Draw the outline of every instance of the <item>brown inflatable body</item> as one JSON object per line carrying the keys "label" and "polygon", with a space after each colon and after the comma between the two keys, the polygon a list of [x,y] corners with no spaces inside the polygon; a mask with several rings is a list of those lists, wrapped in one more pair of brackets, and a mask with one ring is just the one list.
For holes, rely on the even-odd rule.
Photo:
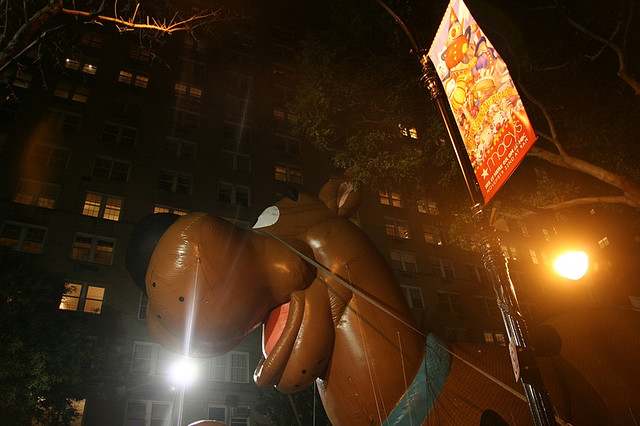
{"label": "brown inflatable body", "polygon": [[[240,229],[221,219],[202,213],[193,213],[180,218],[166,230],[156,245],[147,267],[145,281],[149,299],[149,325],[152,335],[166,346],[182,352],[186,333],[191,335],[190,351],[193,356],[208,356],[229,351],[256,327],[263,327],[263,346],[265,358],[257,367],[253,378],[259,386],[273,386],[285,393],[296,392],[316,381],[327,414],[334,425],[405,424],[394,418],[400,401],[415,380],[443,382],[432,395],[424,416],[417,423],[428,424],[479,425],[483,411],[490,409],[512,424],[530,424],[526,403],[488,380],[453,356],[439,373],[427,370],[423,377],[419,371],[429,358],[429,350],[425,353],[425,337],[404,325],[412,321],[401,291],[384,259],[362,231],[347,219],[357,205],[357,195],[346,184],[334,179],[324,186],[318,198],[301,194],[297,200],[284,199],[261,215],[257,226],[271,215],[277,216],[275,223],[259,229],[260,233]],[[456,346],[450,350],[509,384],[513,379],[505,349]],[[402,320],[398,320],[344,286],[331,275],[316,270],[271,234],[277,237],[375,298]],[[575,394],[565,384],[554,387],[553,398],[562,398],[568,411],[576,409]],[[601,419],[607,409],[615,408],[603,403],[593,408]],[[593,407],[584,405],[580,408],[587,412]],[[594,398],[593,394],[580,394],[586,398]],[[557,368],[550,366],[548,370],[557,373]],[[599,424],[587,419],[584,424]]]}

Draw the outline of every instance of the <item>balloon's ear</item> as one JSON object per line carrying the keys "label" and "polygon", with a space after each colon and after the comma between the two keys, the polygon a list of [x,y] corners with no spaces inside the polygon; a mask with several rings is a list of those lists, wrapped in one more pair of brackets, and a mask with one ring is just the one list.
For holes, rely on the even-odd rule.
{"label": "balloon's ear", "polygon": [[345,217],[353,216],[359,207],[361,200],[360,191],[355,189],[354,185],[349,181],[342,178],[331,178],[321,189],[318,197],[328,208],[340,216]]}

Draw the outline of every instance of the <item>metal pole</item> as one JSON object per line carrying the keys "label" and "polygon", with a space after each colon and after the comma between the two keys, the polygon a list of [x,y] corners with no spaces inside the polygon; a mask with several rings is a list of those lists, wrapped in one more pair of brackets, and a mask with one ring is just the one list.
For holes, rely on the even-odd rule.
{"label": "metal pole", "polygon": [[425,53],[420,60],[423,72],[421,80],[436,105],[444,124],[463,175],[466,187],[471,200],[471,209],[476,229],[481,239],[483,264],[489,275],[509,340],[509,350],[516,381],[521,381],[528,401],[533,421],[536,426],[548,426],[555,425],[554,410],[541,378],[529,339],[526,323],[520,311],[515,288],[509,273],[508,261],[500,249],[500,242],[483,209],[483,198],[463,142],[447,102],[434,66]]}

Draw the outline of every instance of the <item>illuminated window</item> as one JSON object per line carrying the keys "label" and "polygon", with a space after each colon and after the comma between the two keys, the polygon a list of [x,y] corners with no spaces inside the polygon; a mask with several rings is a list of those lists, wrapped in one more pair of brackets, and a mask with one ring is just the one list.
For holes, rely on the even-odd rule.
{"label": "illuminated window", "polygon": [[93,64],[88,63],[84,63],[82,67],[82,72],[86,74],[93,75],[95,75],[97,71],[97,66]]}
{"label": "illuminated window", "polygon": [[488,332],[484,332],[483,335],[484,335],[484,339],[485,343],[492,343],[494,342],[494,338],[493,333]]}
{"label": "illuminated window", "polygon": [[399,239],[410,239],[409,225],[407,221],[394,218],[390,218],[386,217],[385,220],[385,231],[388,236],[392,238]]}
{"label": "illuminated window", "polygon": [[80,400],[71,400],[71,407],[75,412],[76,416],[73,418],[69,424],[71,426],[81,426],[85,423],[83,421],[86,402],[85,398]]}
{"label": "illuminated window", "polygon": [[604,237],[598,241],[598,244],[600,248],[605,248],[609,246],[610,244],[610,243],[607,236]]}
{"label": "illuminated window", "polygon": [[74,238],[71,255],[72,259],[106,265],[111,265],[113,260],[113,256],[115,245],[115,240],[110,238],[102,237],[93,235],[77,233]]}
{"label": "illuminated window", "polygon": [[149,78],[147,76],[143,75],[136,75],[134,81],[134,86],[140,88],[147,88],[149,82]]}
{"label": "illuminated window", "polygon": [[97,217],[109,220],[115,221],[119,220],[122,207],[122,198],[91,192],[87,192],[84,202],[82,214],[86,216]]}
{"label": "illuminated window", "polygon": [[100,314],[102,311],[102,307],[104,299],[105,290],[104,288],[81,283],[67,282],[65,285],[65,292],[60,302],[59,309],[64,310],[79,311],[96,314]]}
{"label": "illuminated window", "polygon": [[118,82],[125,84],[130,85],[133,79],[133,75],[130,71],[120,70],[118,77]]}
{"label": "illuminated window", "polygon": [[549,231],[545,228],[542,228],[542,233],[545,240],[545,241],[550,242],[551,240],[551,235]]}
{"label": "illuminated window", "polygon": [[4,246],[14,250],[29,253],[42,253],[47,232],[47,228],[23,223],[9,221],[5,221],[0,228],[0,246]]}
{"label": "illuminated window", "polygon": [[522,222],[519,222],[521,233],[523,237],[529,237],[530,235],[528,228],[526,224]]}
{"label": "illuminated window", "polygon": [[153,213],[170,213],[175,214],[181,216],[188,214],[188,211],[182,209],[178,209],[171,207],[158,205],[154,205]]}
{"label": "illuminated window", "polygon": [[202,95],[202,88],[195,86],[190,85],[182,82],[179,82],[174,84],[174,92],[176,96],[183,97],[189,97],[195,100],[201,99]]}
{"label": "illuminated window", "polygon": [[81,65],[79,61],[75,59],[71,58],[66,58],[64,64],[65,68],[73,70],[79,70]]}
{"label": "illuminated window", "polygon": [[424,304],[422,292],[422,288],[412,286],[400,285],[406,300],[410,308],[417,309],[424,309]]}
{"label": "illuminated window", "polygon": [[22,179],[19,182],[17,190],[13,200],[17,203],[42,207],[51,209],[55,208],[56,203],[60,190],[60,186],[58,185],[32,180]]}
{"label": "illuminated window", "polygon": [[539,261],[535,250],[531,249],[529,249],[530,258],[533,264],[539,264]]}
{"label": "illuminated window", "polygon": [[132,71],[126,70],[120,70],[118,76],[117,81],[122,84],[136,87],[145,89],[148,85],[149,81],[149,77],[147,75],[140,73],[136,73]]}
{"label": "illuminated window", "polygon": [[416,258],[414,253],[405,251],[395,250],[390,251],[391,264],[392,268],[396,270],[412,273],[417,272],[417,263]]}
{"label": "illuminated window", "polygon": [[248,187],[224,182],[220,182],[218,190],[218,201],[225,204],[236,205],[244,207],[248,207],[250,204],[250,191]]}
{"label": "illuminated window", "polygon": [[398,126],[402,135],[403,136],[412,139],[418,139],[418,132],[416,128],[414,127],[405,127],[404,125],[400,124]]}
{"label": "illuminated window", "polygon": [[398,208],[402,207],[402,199],[400,193],[391,191],[383,191],[382,189],[379,193],[379,200],[380,204],[389,206],[398,207]]}
{"label": "illuminated window", "polygon": [[282,165],[276,165],[274,168],[274,179],[277,181],[290,183],[301,184],[303,183],[303,176],[302,171],[299,167]]}
{"label": "illuminated window", "polygon": [[130,164],[127,162],[107,157],[97,157],[94,163],[93,174],[94,177],[119,182],[127,182],[130,170]]}

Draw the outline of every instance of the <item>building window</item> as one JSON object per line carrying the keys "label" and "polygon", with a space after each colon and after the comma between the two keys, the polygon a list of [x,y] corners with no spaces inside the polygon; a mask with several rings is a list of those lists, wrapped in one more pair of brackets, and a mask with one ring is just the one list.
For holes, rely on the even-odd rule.
{"label": "building window", "polygon": [[424,309],[424,304],[422,292],[422,289],[418,287],[401,285],[402,290],[406,300],[410,308],[419,309]]}
{"label": "building window", "polygon": [[89,93],[89,88],[82,83],[72,83],[66,80],[60,80],[57,84],[53,91],[54,96],[64,99],[69,99],[76,102],[81,103],[85,103],[88,101]]}
{"label": "building window", "polygon": [[604,237],[598,241],[598,244],[600,248],[605,248],[609,246],[610,244],[610,243],[607,236]]}
{"label": "building window", "polygon": [[72,248],[71,257],[76,260],[84,261],[106,265],[111,265],[113,260],[113,254],[115,246],[115,240],[110,238],[103,237],[86,234],[77,233],[75,236]]}
{"label": "building window", "polygon": [[404,220],[393,218],[385,217],[385,231],[388,236],[395,239],[410,239],[410,235],[408,222]]}
{"label": "building window", "polygon": [[137,401],[128,401],[126,409],[125,426],[169,426],[171,421],[172,413],[172,407],[171,402],[142,400]]}
{"label": "building window", "polygon": [[83,206],[82,214],[86,216],[97,217],[114,221],[118,221],[120,217],[123,202],[122,198],[91,192],[87,192],[85,198]]}
{"label": "building window", "polygon": [[5,221],[0,230],[0,246],[8,247],[14,250],[29,253],[42,253],[47,232],[47,228],[23,223],[9,221]]}
{"label": "building window", "polygon": [[530,258],[532,263],[535,264],[539,264],[539,262],[536,251],[532,249],[529,249]]}
{"label": "building window", "polygon": [[118,147],[128,149],[133,147],[136,141],[137,133],[137,129],[133,127],[106,122],[102,134],[102,143],[107,146],[113,148]]}
{"label": "building window", "polygon": [[95,75],[97,71],[97,66],[94,64],[86,61],[82,61],[78,59],[74,58],[66,58],[64,64],[65,68],[75,71],[81,71],[86,74],[91,75]]}
{"label": "building window", "polygon": [[299,156],[300,152],[300,141],[296,139],[288,137],[282,136],[275,136],[275,149],[280,152],[291,156],[295,157]]}
{"label": "building window", "polygon": [[511,246],[510,248],[509,246],[509,255],[511,259],[515,261],[519,259],[518,258],[517,250],[515,247]]}
{"label": "building window", "polygon": [[37,181],[25,179],[20,179],[16,193],[13,200],[14,202],[27,205],[33,205],[51,209],[55,208],[57,198],[60,192],[60,186],[53,184]]}
{"label": "building window", "polygon": [[384,191],[380,190],[378,196],[379,194],[379,200],[380,204],[389,206],[398,207],[398,208],[402,207],[402,201],[400,193],[391,191]]}
{"label": "building window", "polygon": [[147,316],[148,302],[148,296],[143,292],[141,292],[140,295],[138,310],[137,316],[139,320],[145,320]]}
{"label": "building window", "polygon": [[203,92],[202,88],[185,83],[181,82],[177,82],[174,86],[174,94],[178,97],[187,97],[193,100],[198,100],[198,101],[202,98]]}
{"label": "building window", "polygon": [[551,240],[551,235],[549,231],[545,228],[542,228],[542,233],[545,240],[545,241],[550,242]]}
{"label": "building window", "polygon": [[418,199],[416,202],[418,212],[424,214],[435,215],[439,215],[439,210],[437,202],[432,200],[422,199]]}
{"label": "building window", "polygon": [[125,70],[120,70],[117,81],[120,83],[131,86],[132,85],[136,87],[146,89],[148,85],[149,81],[149,77],[147,75],[140,73],[135,73],[131,71]]}
{"label": "building window", "polygon": [[248,187],[239,185],[236,185],[224,182],[220,182],[218,190],[218,201],[225,204],[236,205],[244,207],[248,207],[250,204],[250,191]]}
{"label": "building window", "polygon": [[276,165],[274,168],[274,178],[276,181],[283,182],[298,184],[303,184],[303,175],[302,170],[298,167],[294,166]]}
{"label": "building window", "polygon": [[130,48],[129,53],[129,57],[134,60],[140,62],[146,63],[150,62],[152,57],[152,53],[150,49],[137,45],[135,45]]}
{"label": "building window", "polygon": [[69,149],[52,145],[38,144],[33,147],[33,149],[30,154],[30,161],[34,164],[36,164],[40,167],[48,167],[57,170],[62,170],[66,168],[68,164],[70,156],[70,153]]}
{"label": "building window", "polygon": [[191,160],[195,159],[197,143],[173,137],[168,137],[166,143],[165,148],[170,154],[178,159],[185,160]]}
{"label": "building window", "polygon": [[485,297],[483,298],[484,302],[484,305],[486,314],[489,318],[496,319],[499,317],[500,313],[497,303],[497,301],[493,298],[489,297]]}
{"label": "building window", "polygon": [[231,411],[230,420],[229,426],[249,426],[249,417],[250,411],[248,407],[231,407]]}
{"label": "building window", "polygon": [[455,269],[453,263],[449,260],[437,258],[430,258],[429,261],[432,274],[442,277],[445,280],[454,280],[456,277]]}
{"label": "building window", "polygon": [[151,374],[154,369],[157,356],[155,344],[146,342],[134,342],[131,367],[131,372],[136,373]]}
{"label": "building window", "polygon": [[519,222],[520,228],[521,233],[523,237],[530,237],[530,236],[529,230],[526,224],[522,222]]}
{"label": "building window", "polygon": [[157,205],[155,205],[153,209],[153,213],[169,213],[181,216],[188,214],[188,211],[167,206]]}
{"label": "building window", "polygon": [[99,314],[101,313],[104,299],[105,288],[84,284],[71,282],[67,282],[65,285],[65,292],[60,302],[59,309],[63,310],[80,311],[88,313]]}
{"label": "building window", "polygon": [[97,157],[94,163],[93,174],[92,172],[93,177],[119,182],[125,182],[128,180],[130,169],[130,164],[128,162],[107,157]]}
{"label": "building window", "polygon": [[391,265],[393,269],[406,272],[413,273],[417,273],[417,263],[416,258],[414,253],[410,252],[403,251],[397,250],[392,250],[390,253],[391,261]]}
{"label": "building window", "polygon": [[461,313],[460,298],[459,294],[453,293],[438,292],[437,295],[438,311],[446,313]]}
{"label": "building window", "polygon": [[225,100],[224,115],[224,119],[231,122],[238,123],[250,121],[249,106],[249,97],[244,97],[242,98],[230,95],[228,95]]}
{"label": "building window", "polygon": [[229,169],[240,172],[247,173],[251,172],[251,158],[248,154],[244,154],[227,150],[222,151],[225,163]]}
{"label": "building window", "polygon": [[416,140],[417,138],[418,140],[418,132],[416,128],[414,127],[407,127],[402,124],[397,125],[400,129],[401,135],[408,138]]}
{"label": "building window", "polygon": [[163,191],[181,194],[190,194],[192,189],[192,177],[189,175],[179,173],[174,171],[162,170],[160,173],[158,184],[158,188]]}
{"label": "building window", "polygon": [[495,333],[495,339],[496,343],[502,346],[506,346],[506,338],[504,334],[502,333]]}
{"label": "building window", "polygon": [[297,120],[297,116],[289,112],[282,108],[274,108],[272,111],[274,130],[275,133],[286,134],[290,134],[292,129],[292,124]]}
{"label": "building window", "polygon": [[33,77],[31,73],[27,72],[26,70],[19,66],[16,71],[15,77],[12,82],[13,86],[22,88],[27,89],[30,87]]}
{"label": "building window", "polygon": [[485,343],[493,343],[494,341],[494,337],[493,333],[489,332],[484,332],[483,334]]}
{"label": "building window", "polygon": [[438,246],[442,246],[443,244],[442,232],[438,227],[427,225],[423,225],[423,233],[424,239],[427,244]]}
{"label": "building window", "polygon": [[173,120],[173,134],[179,136],[188,137],[198,129],[199,129],[201,121],[201,117],[199,114],[189,111],[181,109],[174,109]]}
{"label": "building window", "polygon": [[213,405],[209,405],[208,410],[208,420],[213,420],[221,422],[225,424],[227,423],[226,417],[227,409],[225,406]]}
{"label": "building window", "polygon": [[209,370],[209,378],[214,381],[238,383],[249,383],[250,378],[249,363],[249,353],[245,352],[232,351],[226,354],[216,357],[210,359]]}
{"label": "building window", "polygon": [[234,124],[225,123],[223,128],[222,139],[222,145],[225,150],[236,152],[246,152],[247,148],[251,143],[251,133],[250,128],[233,125]]}

